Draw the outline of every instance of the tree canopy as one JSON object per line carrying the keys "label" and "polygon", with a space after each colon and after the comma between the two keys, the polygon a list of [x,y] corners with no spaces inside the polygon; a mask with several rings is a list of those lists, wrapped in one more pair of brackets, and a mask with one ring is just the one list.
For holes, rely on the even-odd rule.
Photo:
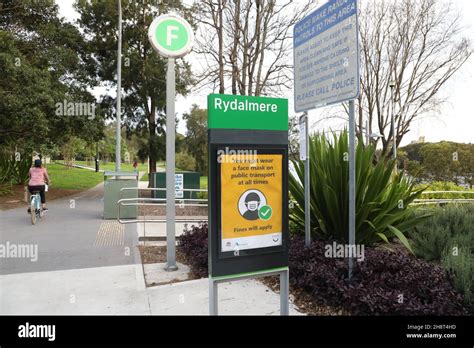
{"label": "tree canopy", "polygon": [[0,4],[0,68],[2,75],[0,82],[0,146],[27,152],[34,150],[47,149],[66,142],[70,136],[78,136],[89,141],[95,141],[101,137],[103,124],[100,107],[96,108],[93,117],[84,116],[57,112],[58,103],[85,103],[95,105],[95,99],[88,90],[91,82],[88,76],[88,57],[81,34],[77,28],[58,16],[58,6],[52,1],[2,0]]}
{"label": "tree canopy", "polygon": [[[129,132],[135,132],[146,138],[146,148],[140,148],[140,157],[149,156],[150,172],[156,172],[156,161],[164,155],[164,145],[166,105],[166,60],[157,54],[152,48],[147,36],[149,26],[154,18],[160,14],[176,11],[190,21],[192,9],[183,5],[181,1],[122,1],[123,20],[122,27],[122,52],[123,124]],[[80,15],[78,22],[85,35],[89,49],[92,54],[94,71],[93,77],[107,86],[116,88],[117,47],[118,39],[118,9],[116,1],[96,1],[76,0],[75,7]],[[176,64],[176,89],[178,94],[186,95],[192,82],[190,65],[183,59],[177,59]],[[108,106],[108,118],[116,118],[115,97],[105,96],[102,101]]]}

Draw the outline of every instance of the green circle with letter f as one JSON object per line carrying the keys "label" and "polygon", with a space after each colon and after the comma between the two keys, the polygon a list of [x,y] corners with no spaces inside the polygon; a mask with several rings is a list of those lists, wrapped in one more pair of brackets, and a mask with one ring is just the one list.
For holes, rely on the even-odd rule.
{"label": "green circle with letter f", "polygon": [[178,51],[184,48],[188,44],[189,36],[187,31],[183,24],[178,21],[174,19],[168,19],[161,22],[157,27],[155,33],[157,41],[160,45],[168,50],[173,51]]}
{"label": "green circle with letter f", "polygon": [[149,40],[153,48],[161,55],[165,57],[174,58],[182,57],[191,51],[194,39],[194,34],[191,26],[185,19],[173,14],[167,14],[157,17],[150,25],[148,35]]}

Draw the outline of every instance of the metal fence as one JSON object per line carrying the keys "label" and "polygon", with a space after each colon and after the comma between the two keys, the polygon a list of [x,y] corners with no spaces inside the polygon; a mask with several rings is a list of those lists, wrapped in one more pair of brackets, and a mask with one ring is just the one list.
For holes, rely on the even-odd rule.
{"label": "metal fence", "polygon": [[[135,206],[139,207],[150,206],[166,206],[166,198],[150,198],[146,197],[130,198],[122,198],[122,192],[127,190],[156,191],[166,191],[166,188],[146,188],[130,187],[120,189],[120,198],[117,202],[118,206],[118,222],[122,224],[140,223],[162,223],[166,222],[166,219],[147,219],[145,214],[142,219],[121,219],[120,216],[121,207],[126,206]],[[428,199],[416,199],[409,205],[432,205],[455,204],[459,204],[474,203],[474,198],[432,198]],[[180,208],[191,207],[208,207],[208,199],[192,198],[187,199],[181,198],[175,198],[175,201]],[[435,194],[445,194],[449,193],[456,194],[467,194],[474,195],[474,191],[424,191],[422,195]],[[204,220],[202,219],[198,219],[180,218],[177,216],[175,222],[199,222]],[[183,189],[179,191],[198,192],[208,192],[208,189]]]}
{"label": "metal fence", "polygon": [[[427,199],[415,199],[411,205],[436,205],[453,204],[457,204],[474,203],[474,198],[431,198]],[[474,195],[474,191],[426,191],[422,193],[423,195],[434,194],[445,194],[449,193],[456,194],[467,194]]]}
{"label": "metal fence", "polygon": [[[121,207],[126,206],[136,206],[138,207],[151,206],[155,207],[160,206],[166,206],[166,198],[150,198],[146,197],[130,198],[122,198],[122,192],[128,190],[155,191],[166,191],[166,188],[147,188],[130,187],[126,188],[121,188],[119,199],[117,202],[118,206],[118,222],[122,224],[140,223],[162,223],[166,222],[166,219],[147,219],[145,214],[143,219],[121,219],[120,216]],[[178,202],[177,206],[181,208],[190,207],[208,207],[208,199],[192,198],[187,199],[175,197],[175,202]],[[204,220],[202,219],[184,219],[177,216],[175,220],[177,222],[199,222]],[[207,192],[207,189],[183,189],[179,191],[198,192]]]}

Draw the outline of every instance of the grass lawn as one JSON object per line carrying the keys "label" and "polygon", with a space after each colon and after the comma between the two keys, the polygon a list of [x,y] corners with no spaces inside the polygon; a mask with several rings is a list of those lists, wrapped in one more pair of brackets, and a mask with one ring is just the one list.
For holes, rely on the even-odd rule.
{"label": "grass lawn", "polygon": [[[70,175],[79,175],[84,172],[86,173],[83,180],[87,183],[88,180],[98,177],[98,181],[91,181],[94,183],[89,186],[79,187],[80,188],[87,188],[92,187],[99,183],[103,180],[103,173],[96,173],[92,171],[75,168],[67,170],[65,166],[57,164],[51,164],[47,167],[49,172],[50,168],[57,168],[59,175],[64,175],[59,171],[63,171],[66,177],[64,178],[60,178],[59,184],[63,186],[63,180],[65,186],[60,188],[68,188],[74,189],[75,178],[70,180],[66,178]],[[143,164],[139,163],[137,167],[139,171],[146,172],[140,180],[143,182],[148,182],[148,167],[147,163]],[[100,163],[100,170],[115,171],[115,162],[109,162],[108,164]],[[200,189],[208,189],[208,176],[200,176]],[[122,171],[133,171],[134,169],[132,164],[127,164],[123,163],[121,167]],[[75,161],[76,164],[85,166],[94,167],[94,163],[92,162],[87,163],[86,161]],[[157,162],[157,167],[165,168],[165,162]],[[58,185],[58,180],[52,179],[54,186]],[[180,171],[177,167],[175,171]],[[78,186],[82,184],[78,182]],[[74,173],[78,172],[78,174]]]}
{"label": "grass lawn", "polygon": [[63,165],[57,164],[47,164],[46,167],[49,175],[52,182],[52,188],[61,189],[74,189],[81,190],[91,188],[95,186],[103,181],[103,173],[84,169],[74,168],[70,168]]}
{"label": "grass lawn", "polygon": [[[111,171],[115,171],[115,164],[114,162],[110,162],[106,163],[101,162],[98,169],[102,170]],[[129,172],[134,171],[133,165],[131,162],[130,164],[122,163],[121,168],[122,171],[126,171]],[[75,161],[76,164],[79,165],[87,166],[92,168],[96,168],[94,162],[90,162],[88,164],[87,161]],[[147,171],[148,167],[147,163],[141,164],[139,162],[137,167],[139,171]]]}

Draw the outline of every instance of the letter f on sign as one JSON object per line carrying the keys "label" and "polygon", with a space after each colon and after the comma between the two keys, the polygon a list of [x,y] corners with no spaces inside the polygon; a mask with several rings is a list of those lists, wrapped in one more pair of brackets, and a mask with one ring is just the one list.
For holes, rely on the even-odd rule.
{"label": "letter f on sign", "polygon": [[167,46],[171,46],[172,42],[172,39],[176,39],[179,37],[175,34],[172,33],[178,31],[179,31],[179,27],[171,25],[167,27]]}

